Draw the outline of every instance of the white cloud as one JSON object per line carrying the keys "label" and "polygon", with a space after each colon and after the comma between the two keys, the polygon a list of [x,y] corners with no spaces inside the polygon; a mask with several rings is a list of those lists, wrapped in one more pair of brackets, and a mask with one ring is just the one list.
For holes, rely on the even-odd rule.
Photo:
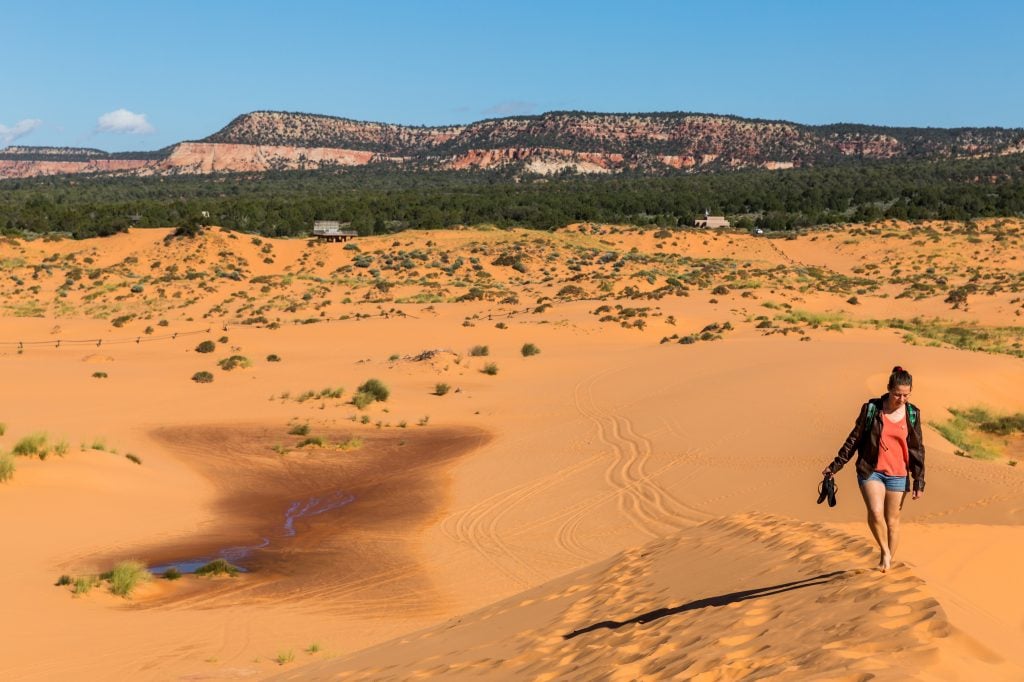
{"label": "white cloud", "polygon": [[97,131],[136,134],[146,134],[155,132],[155,128],[148,121],[145,114],[137,114],[122,108],[102,115],[98,118]]}
{"label": "white cloud", "polygon": [[38,119],[23,119],[10,127],[0,124],[0,143],[7,145],[13,142],[17,139],[31,132],[41,125],[42,121]]}
{"label": "white cloud", "polygon": [[511,100],[498,103],[485,109],[481,112],[488,115],[506,116],[526,114],[531,114],[535,112],[537,107],[536,103],[525,101]]}

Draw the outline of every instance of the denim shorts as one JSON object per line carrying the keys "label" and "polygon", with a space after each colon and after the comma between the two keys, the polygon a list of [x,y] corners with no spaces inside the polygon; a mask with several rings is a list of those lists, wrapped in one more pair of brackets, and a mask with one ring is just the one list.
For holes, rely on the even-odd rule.
{"label": "denim shorts", "polygon": [[887,492],[908,492],[909,488],[907,484],[907,476],[892,476],[876,471],[866,478],[862,478],[858,477],[858,480],[861,485],[868,481],[878,481],[883,483]]}

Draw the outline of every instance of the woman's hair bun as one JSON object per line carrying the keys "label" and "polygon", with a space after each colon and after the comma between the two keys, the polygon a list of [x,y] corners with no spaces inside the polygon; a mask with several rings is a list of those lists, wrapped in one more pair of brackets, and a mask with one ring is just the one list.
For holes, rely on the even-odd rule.
{"label": "woman's hair bun", "polygon": [[896,366],[892,368],[892,373],[901,372],[906,371],[900,366]]}

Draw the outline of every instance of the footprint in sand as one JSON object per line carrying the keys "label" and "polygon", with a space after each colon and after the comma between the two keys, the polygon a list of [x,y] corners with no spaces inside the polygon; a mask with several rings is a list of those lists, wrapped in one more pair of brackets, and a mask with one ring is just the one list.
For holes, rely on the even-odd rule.
{"label": "footprint in sand", "polygon": [[736,646],[748,642],[758,636],[754,633],[746,633],[732,636],[723,637],[718,640],[718,644],[726,646]]}
{"label": "footprint in sand", "polygon": [[770,614],[752,615],[748,615],[741,620],[740,624],[748,627],[760,625],[765,623],[772,619],[775,615]]}
{"label": "footprint in sand", "polygon": [[913,610],[910,606],[899,604],[895,605],[885,606],[875,609],[883,615],[888,617],[903,616],[907,615],[913,612]]}
{"label": "footprint in sand", "polygon": [[890,618],[877,624],[884,629],[893,630],[902,628],[916,624],[921,620],[911,615],[906,615],[901,617]]}

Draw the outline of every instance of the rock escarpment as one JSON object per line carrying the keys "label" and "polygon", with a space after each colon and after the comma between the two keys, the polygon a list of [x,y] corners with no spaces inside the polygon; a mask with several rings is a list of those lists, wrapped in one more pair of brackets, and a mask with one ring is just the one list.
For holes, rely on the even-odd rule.
{"label": "rock escarpment", "polygon": [[898,128],[845,124],[815,126],[714,115],[681,113],[622,114],[567,112],[486,120],[464,125],[426,127],[367,122],[321,115],[258,111],[239,116],[221,130],[202,140],[183,142],[158,151],[111,154],[93,149],[10,147],[0,151],[0,179],[66,173],[119,173],[158,175],[305,170],[388,163],[412,170],[483,170],[503,168],[530,173],[574,172],[603,173],[627,170],[652,173],[753,168],[782,169],[835,164],[852,160],[931,159],[989,156],[1024,152],[1024,129],[981,128],[939,129],[927,128]]}

